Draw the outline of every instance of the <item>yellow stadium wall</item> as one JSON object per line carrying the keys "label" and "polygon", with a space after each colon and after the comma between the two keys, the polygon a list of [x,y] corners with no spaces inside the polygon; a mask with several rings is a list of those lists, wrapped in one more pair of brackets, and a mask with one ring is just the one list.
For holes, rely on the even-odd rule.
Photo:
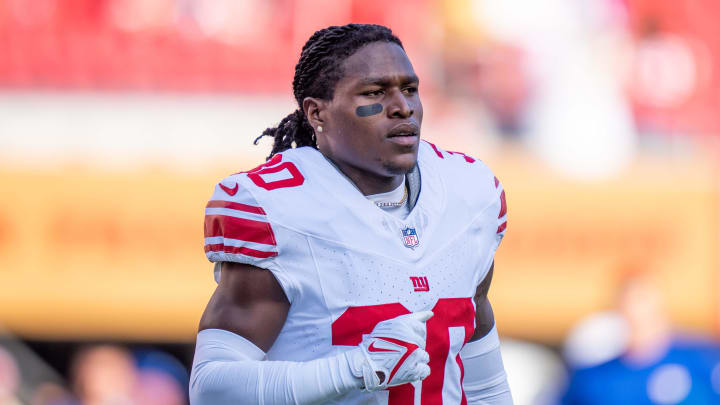
{"label": "yellow stadium wall", "polygon": [[[69,166],[52,170],[0,168],[0,325],[22,336],[37,338],[105,338],[192,341],[199,317],[214,287],[211,268],[203,253],[202,225],[204,206],[215,182],[233,170],[209,170],[201,174],[178,173],[161,169],[137,169],[133,171],[109,171]],[[616,279],[626,266],[646,267],[659,275],[673,317],[681,326],[713,332],[717,322],[718,189],[715,169],[708,163],[674,165],[650,160],[642,161],[614,180],[588,183],[564,179],[516,152],[489,163],[505,186],[509,208],[509,230],[496,258],[496,274],[490,294],[502,334],[554,343],[559,341],[573,323],[587,313],[611,306]]]}

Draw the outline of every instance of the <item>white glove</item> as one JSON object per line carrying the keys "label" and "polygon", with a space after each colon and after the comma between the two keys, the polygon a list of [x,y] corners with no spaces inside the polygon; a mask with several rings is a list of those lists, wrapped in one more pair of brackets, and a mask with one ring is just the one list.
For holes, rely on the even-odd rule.
{"label": "white glove", "polygon": [[357,348],[346,352],[353,375],[364,378],[365,390],[372,391],[384,389],[390,386],[395,386],[422,380],[430,374],[429,361],[429,354],[425,351],[426,337],[426,329],[425,322],[434,315],[430,310],[403,315],[378,323],[370,334],[365,336]]}

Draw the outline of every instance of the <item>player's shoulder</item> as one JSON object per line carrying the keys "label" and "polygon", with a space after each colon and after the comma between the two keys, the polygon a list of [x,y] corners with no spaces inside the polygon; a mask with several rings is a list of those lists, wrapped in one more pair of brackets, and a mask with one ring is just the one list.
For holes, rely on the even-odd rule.
{"label": "player's shoulder", "polygon": [[479,202],[485,200],[489,201],[495,199],[502,190],[502,185],[491,169],[481,160],[467,154],[460,152],[446,150],[430,142],[424,141],[420,144],[419,157],[421,169],[426,168],[441,178],[446,187],[448,194],[466,196]]}
{"label": "player's shoulder", "polygon": [[210,237],[215,238],[221,234],[227,238],[272,245],[272,250],[265,249],[263,255],[277,254],[274,228],[283,225],[297,225],[305,217],[296,215],[297,212],[311,211],[321,198],[315,195],[318,191],[318,184],[312,184],[311,178],[318,179],[311,174],[317,170],[318,151],[311,148],[296,148],[276,154],[270,159],[254,168],[229,175],[216,184],[211,197],[206,207],[206,239]]}
{"label": "player's shoulder", "polygon": [[[226,177],[217,184],[213,198],[229,199],[238,202],[247,201],[261,204],[275,201],[289,193],[303,193],[307,187],[307,173],[311,168],[313,160],[317,158],[318,152],[311,148],[299,148],[287,150],[274,155],[267,161],[253,168],[237,172]],[[273,198],[267,198],[267,193],[272,194]]]}
{"label": "player's shoulder", "polygon": [[218,182],[215,186],[212,195],[206,205],[204,221],[205,253],[209,260],[213,262],[229,261],[246,263],[256,265],[263,261],[277,256],[278,252],[275,234],[268,218],[266,210],[259,204],[255,196],[248,188],[244,180],[244,173],[235,173]]}
{"label": "player's shoulder", "polygon": [[269,199],[261,192],[282,188],[290,188],[303,185],[304,179],[289,157],[292,153],[277,154],[266,162],[254,168],[229,175],[217,183],[205,208],[204,230],[205,234],[205,253],[212,262],[225,261],[235,261],[258,265],[278,255],[278,245],[276,235],[269,212],[273,209],[272,204],[268,204]]}
{"label": "player's shoulder", "polygon": [[480,217],[492,223],[493,227],[497,226],[496,233],[501,240],[504,235],[507,225],[507,205],[504,190],[501,183],[490,168],[480,160],[463,153],[444,150],[429,142],[421,142],[419,154],[419,162],[422,176],[430,175],[439,180],[428,184],[442,184],[444,189],[436,191],[450,197],[448,206],[451,211],[457,213],[466,213],[474,218]]}
{"label": "player's shoulder", "polygon": [[[295,237],[283,223],[293,213],[302,212],[304,203],[298,196],[302,194],[308,183],[300,168],[303,157],[297,156],[309,152],[289,150],[275,156],[257,167],[232,174],[216,183],[211,196],[205,208],[204,227],[204,250],[209,261],[215,263],[215,278],[219,280],[219,262],[234,262],[246,264],[272,271],[291,303],[297,294],[297,284],[292,275],[286,272],[282,264],[304,256],[294,243]],[[293,215],[300,218],[304,216]]]}

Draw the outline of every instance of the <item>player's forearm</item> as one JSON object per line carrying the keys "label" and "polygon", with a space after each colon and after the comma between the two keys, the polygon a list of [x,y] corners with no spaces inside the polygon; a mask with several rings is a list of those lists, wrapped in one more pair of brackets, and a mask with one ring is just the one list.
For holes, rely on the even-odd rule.
{"label": "player's forearm", "polygon": [[305,362],[261,361],[264,353],[243,338],[226,331],[210,330],[200,332],[193,366],[190,384],[190,400],[192,405],[234,404],[295,405],[311,404],[333,400],[353,390],[362,388],[363,381],[353,376],[344,354]]}
{"label": "player's forearm", "polygon": [[495,379],[488,380],[488,384],[480,385],[474,385],[463,383],[463,388],[465,392],[468,405],[512,405],[513,401],[507,380],[504,374],[500,375],[497,375]]}
{"label": "player's forearm", "polygon": [[[280,361],[261,361],[253,360],[224,362],[218,361],[207,362],[193,370],[193,376],[191,381],[190,398],[192,405],[205,405],[228,404],[238,405],[249,404],[280,405],[292,405],[315,404],[335,399],[354,389],[360,389],[362,381],[351,376],[347,379],[340,378],[339,373],[343,373],[342,356],[338,356],[299,363]],[[347,385],[349,381],[356,385]]]}
{"label": "player's forearm", "polygon": [[463,383],[463,388],[469,405],[479,404],[488,405],[512,405],[513,402],[499,348],[499,340],[496,329],[494,326],[487,335],[479,340],[468,343],[460,353],[465,372]]}

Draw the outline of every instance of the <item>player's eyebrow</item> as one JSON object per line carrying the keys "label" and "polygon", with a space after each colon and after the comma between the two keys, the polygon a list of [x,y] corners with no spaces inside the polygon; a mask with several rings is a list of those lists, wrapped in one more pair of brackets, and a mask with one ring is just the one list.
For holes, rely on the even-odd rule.
{"label": "player's eyebrow", "polygon": [[367,77],[360,80],[359,85],[378,85],[384,87],[393,84],[398,79],[402,85],[413,83],[419,83],[419,78],[414,74],[412,75],[406,75],[393,77],[393,76]]}

